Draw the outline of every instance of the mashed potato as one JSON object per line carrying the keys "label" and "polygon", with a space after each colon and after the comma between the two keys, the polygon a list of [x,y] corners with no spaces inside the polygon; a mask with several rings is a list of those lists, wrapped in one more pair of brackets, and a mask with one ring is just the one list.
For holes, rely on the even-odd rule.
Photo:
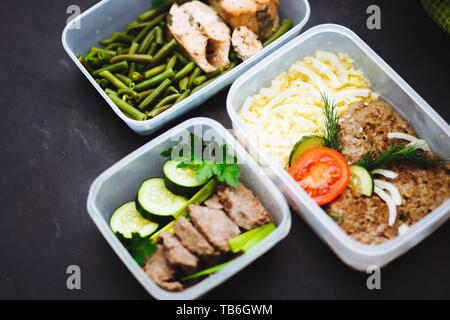
{"label": "mashed potato", "polygon": [[352,60],[345,54],[335,54],[324,51],[317,51],[314,57],[308,57],[294,64],[287,73],[283,73],[273,80],[270,87],[261,89],[259,93],[246,99],[243,106],[239,112],[241,118],[263,146],[267,148],[272,155],[283,167],[287,167],[290,152],[296,142],[306,135],[315,134],[324,135],[324,122],[322,93],[328,96],[329,100],[336,104],[338,114],[343,114],[351,103],[378,98],[378,94],[371,91],[370,84],[361,71],[354,68]]}

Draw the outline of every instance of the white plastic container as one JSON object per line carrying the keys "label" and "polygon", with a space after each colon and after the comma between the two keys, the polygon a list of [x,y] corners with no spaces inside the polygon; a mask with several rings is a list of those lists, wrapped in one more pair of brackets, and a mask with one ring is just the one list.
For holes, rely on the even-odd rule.
{"label": "white plastic container", "polygon": [[419,137],[426,139],[433,151],[443,159],[450,159],[450,127],[413,89],[352,31],[339,25],[325,24],[310,29],[256,65],[234,83],[230,90],[227,100],[227,110],[232,121],[234,132],[238,139],[250,152],[270,176],[297,212],[346,264],[358,270],[365,271],[368,266],[375,265],[382,267],[408,250],[425,238],[448,219],[450,215],[450,199],[419,222],[411,227],[408,232],[380,245],[368,245],[357,242],[347,235],[297,184],[289,175],[286,170],[282,169],[258,142],[255,136],[247,130],[245,124],[237,114],[247,97],[258,93],[260,89],[268,86],[273,79],[296,62],[314,54],[318,50],[347,53],[357,68],[361,69],[370,80],[373,90],[381,94],[381,98],[390,103],[414,128]]}
{"label": "white plastic container", "polygon": [[[230,84],[239,76],[260,60],[299,34],[309,18],[310,8],[307,0],[286,0],[280,1],[279,12],[281,19],[288,18],[294,22],[294,27],[288,32],[254,56],[236,67],[197,92],[156,117],[145,121],[140,121],[129,118],[112,102],[95,80],[80,63],[77,58],[78,54],[87,54],[92,46],[97,45],[98,41],[110,37],[113,32],[124,30],[129,23],[134,20],[137,16],[151,7],[152,0],[103,0],[70,22],[65,28],[62,35],[63,47],[77,66],[107,102],[115,113],[135,132],[142,135],[149,135],[167,123],[198,106]],[[80,29],[75,28],[79,23]]]}
{"label": "white plastic container", "polygon": [[[91,217],[105,238],[116,253],[136,278],[151,295],[158,299],[195,299],[215,287],[241,270],[266,252],[287,235],[291,225],[291,218],[289,208],[285,199],[272,182],[243,148],[225,128],[215,121],[205,118],[195,118],[184,122],[152,140],[117,163],[100,175],[92,184],[88,195],[87,208]],[[166,159],[161,156],[161,152],[175,145],[180,137],[188,131],[199,136],[203,136],[206,142],[217,141],[221,144],[226,143],[230,151],[236,155],[241,168],[241,181],[259,197],[263,205],[271,214],[277,227],[273,232],[248,252],[236,259],[229,265],[218,272],[186,290],[181,292],[169,292],[158,287],[137,264],[109,227],[109,221],[113,212],[119,205],[136,198],[137,191],[142,181],[151,177],[159,177],[163,175],[162,167]]]}

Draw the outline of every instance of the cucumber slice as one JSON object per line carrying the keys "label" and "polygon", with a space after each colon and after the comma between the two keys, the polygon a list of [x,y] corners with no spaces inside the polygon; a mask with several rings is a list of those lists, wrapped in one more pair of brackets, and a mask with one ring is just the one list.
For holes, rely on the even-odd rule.
{"label": "cucumber slice", "polygon": [[197,181],[195,171],[191,166],[187,166],[182,168],[177,167],[180,162],[172,160],[168,160],[164,165],[163,169],[164,175],[164,179],[167,189],[176,194],[181,195],[186,197],[190,197],[200,190],[205,183],[208,182],[208,178],[202,181]]}
{"label": "cucumber slice", "polygon": [[324,146],[325,140],[323,137],[315,135],[310,135],[302,138],[295,144],[290,154],[289,159],[289,167],[291,167],[301,156],[304,153],[308,150],[316,147],[320,147]]}
{"label": "cucumber slice", "polygon": [[374,181],[370,173],[363,167],[356,165],[351,165],[350,168],[351,175],[349,183],[349,187],[357,190],[363,194],[369,196],[373,196],[374,186]]}
{"label": "cucumber slice", "polygon": [[143,218],[136,208],[135,202],[131,201],[124,204],[115,210],[110,220],[110,226],[113,232],[121,234],[125,239],[131,239],[133,233],[138,233],[142,238],[150,235],[158,228],[158,224],[147,220]]}
{"label": "cucumber slice", "polygon": [[174,219],[172,215],[181,209],[187,201],[187,198],[171,193],[166,187],[163,178],[154,178],[146,180],[142,183],[138,191],[137,196],[136,207],[143,217],[161,224],[169,222]]}

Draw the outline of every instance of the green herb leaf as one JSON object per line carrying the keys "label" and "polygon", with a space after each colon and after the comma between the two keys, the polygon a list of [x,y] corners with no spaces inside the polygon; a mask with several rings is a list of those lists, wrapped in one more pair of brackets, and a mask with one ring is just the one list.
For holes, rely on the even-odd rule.
{"label": "green herb leaf", "polygon": [[157,249],[156,245],[148,238],[143,238],[137,233],[132,233],[132,237],[126,246],[128,250],[135,260],[140,266],[143,266],[145,258],[152,255]]}
{"label": "green herb leaf", "polygon": [[370,151],[363,155],[361,159],[358,161],[357,165],[361,166],[370,172],[371,171],[379,168],[383,168],[389,165],[392,161],[397,160],[404,160],[409,161],[421,167],[431,167],[436,165],[436,160],[426,157],[424,151],[421,149],[417,148],[417,146],[413,145],[406,147],[399,145],[391,145],[383,154],[377,155]]}
{"label": "green herb leaf", "polygon": [[226,165],[222,167],[222,171],[220,175],[217,175],[218,180],[224,182],[233,187],[237,188],[239,183],[240,173],[240,168],[239,166],[234,164],[229,164],[231,165]]}

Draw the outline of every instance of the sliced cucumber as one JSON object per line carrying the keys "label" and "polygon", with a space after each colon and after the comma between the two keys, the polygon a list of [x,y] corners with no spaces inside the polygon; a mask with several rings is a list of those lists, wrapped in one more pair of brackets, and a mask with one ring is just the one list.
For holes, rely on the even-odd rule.
{"label": "sliced cucumber", "polygon": [[138,233],[142,237],[146,237],[150,235],[158,228],[158,224],[145,219],[141,215],[136,208],[135,202],[131,201],[124,204],[115,210],[110,220],[110,226],[113,232],[121,234],[125,239],[131,239],[133,233]]}
{"label": "sliced cucumber", "polygon": [[363,194],[369,196],[373,196],[374,186],[374,181],[370,173],[363,167],[356,165],[351,165],[350,168],[351,175],[349,183],[349,187],[357,190]]}
{"label": "sliced cucumber", "polygon": [[291,167],[301,156],[303,154],[308,150],[317,147],[321,147],[325,144],[325,139],[323,137],[315,135],[310,135],[302,138],[295,144],[290,154],[289,159],[289,167]]}
{"label": "sliced cucumber", "polygon": [[200,190],[203,185],[209,180],[197,181],[196,176],[195,170],[189,165],[185,167],[177,168],[180,162],[172,160],[168,160],[164,165],[163,169],[164,175],[164,180],[167,188],[172,192],[183,196],[190,197]]}
{"label": "sliced cucumber", "polygon": [[166,187],[163,178],[154,178],[146,180],[142,183],[138,191],[137,196],[136,207],[143,217],[161,224],[166,223],[173,219],[172,215],[181,209],[187,201],[187,198],[171,193]]}

